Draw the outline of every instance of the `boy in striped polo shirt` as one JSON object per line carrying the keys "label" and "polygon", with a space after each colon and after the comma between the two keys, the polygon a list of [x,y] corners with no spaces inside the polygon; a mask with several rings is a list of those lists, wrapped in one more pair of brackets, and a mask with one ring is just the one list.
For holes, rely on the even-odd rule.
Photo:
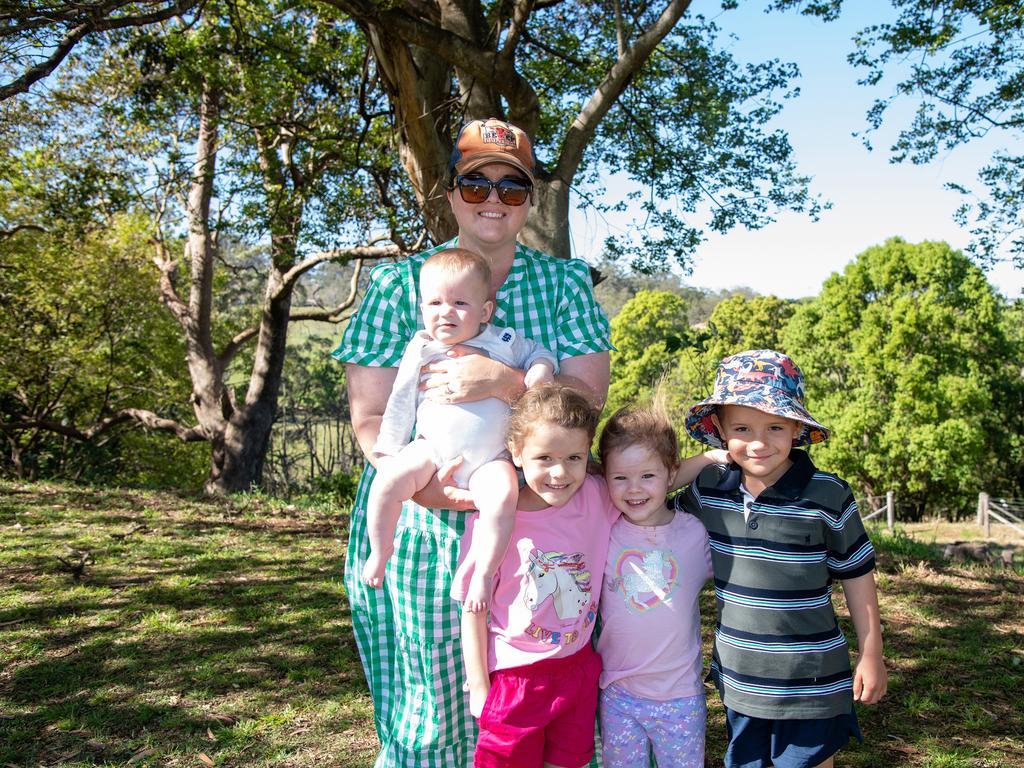
{"label": "boy in striped polo shirt", "polygon": [[[874,551],[864,529],[850,487],[840,478],[816,469],[805,451],[792,449],[826,440],[829,433],[803,406],[804,382],[800,371],[788,356],[771,350],[751,350],[729,356],[720,363],[712,397],[692,407],[686,421],[687,432],[697,440],[729,451],[731,464],[707,467],[677,503],[704,522],[710,537],[718,618],[711,671],[726,710],[729,743],[725,757],[726,768],[832,768],[834,754],[854,736],[861,740],[853,703],[874,704],[884,695],[887,682],[874,577]],[[852,673],[847,645],[831,603],[832,580],[840,579],[858,638],[859,660]]]}

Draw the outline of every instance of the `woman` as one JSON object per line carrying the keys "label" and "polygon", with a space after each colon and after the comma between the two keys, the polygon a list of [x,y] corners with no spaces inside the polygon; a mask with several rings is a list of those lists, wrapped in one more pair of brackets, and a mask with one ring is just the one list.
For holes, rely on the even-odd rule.
{"label": "woman", "polygon": [[[560,362],[559,381],[589,393],[596,404],[603,403],[609,385],[609,321],[594,299],[587,264],[550,257],[516,242],[532,203],[535,163],[531,142],[522,130],[500,120],[471,121],[461,129],[449,165],[451,183],[447,196],[460,230],[454,240],[400,262],[376,267],[359,310],[349,323],[334,357],[346,364],[352,423],[364,455],[370,457],[402,352],[421,322],[417,292],[419,267],[432,252],[457,245],[479,253],[491,262],[495,325],[511,327],[555,353]],[[369,548],[365,530],[365,505],[374,470],[366,467],[353,508],[345,575],[355,634],[375,708],[375,723],[382,748],[375,765],[456,768],[471,764],[476,727],[467,705],[459,639],[459,605],[448,596],[466,516],[450,507],[436,480],[404,507],[383,589],[369,589],[358,579]],[[495,396],[511,402],[524,391],[523,372],[466,350],[426,369],[428,395],[450,402],[467,402]]]}

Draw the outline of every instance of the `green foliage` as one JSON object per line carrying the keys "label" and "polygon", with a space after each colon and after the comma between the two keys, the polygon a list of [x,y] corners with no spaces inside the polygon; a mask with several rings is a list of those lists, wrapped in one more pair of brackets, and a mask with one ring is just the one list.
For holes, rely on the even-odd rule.
{"label": "green foliage", "polygon": [[843,273],[828,279],[819,298],[798,307],[784,333],[785,347],[805,372],[810,411],[835,431],[831,440],[815,452],[816,461],[871,494],[897,489],[901,511],[920,516],[926,507],[959,515],[971,511],[978,492],[999,486],[1006,475],[1006,457],[998,450],[1006,419],[994,410],[999,382],[1015,352],[1004,334],[1002,303],[979,269],[944,243],[909,244],[896,238],[862,253]]}
{"label": "green foliage", "polygon": [[782,336],[786,326],[795,309],[795,303],[772,296],[758,296],[748,297],[737,295],[719,302],[714,308],[709,321],[710,336],[707,349],[711,362],[716,365],[718,361],[727,356],[746,349],[775,349],[783,351]]}
{"label": "green foliage", "polygon": [[[767,224],[779,210],[796,210],[816,218],[823,204],[808,191],[809,178],[798,174],[787,135],[769,126],[786,101],[797,93],[789,83],[800,74],[794,64],[773,60],[750,65],[737,62],[719,38],[719,26],[700,15],[686,15],[656,49],[600,124],[588,145],[577,183],[599,191],[610,173],[628,178],[634,190],[628,196],[644,213],[625,235],[609,237],[604,246],[608,257],[629,262],[633,268],[650,274],[674,263],[687,268],[706,231],[724,232],[740,225],[754,230]],[[607,3],[582,3],[570,8],[560,5],[538,10],[531,16],[530,37],[519,67],[541,97],[540,156],[557,157],[557,143],[619,55],[615,9]],[[621,3],[627,39],[661,12],[662,4]],[[588,194],[599,211],[621,210],[625,203],[618,194],[607,199]]]}
{"label": "green foliage", "polygon": [[611,339],[616,349],[611,356],[612,378],[606,408],[609,414],[621,406],[649,398],[661,378],[676,365],[681,350],[690,344],[692,337],[687,321],[688,306],[684,299],[668,291],[641,291],[625,305],[612,322]]}
{"label": "green foliage", "polygon": [[[24,231],[0,242],[0,254],[6,269],[0,269],[0,292],[6,309],[0,316],[0,420],[8,422],[30,419],[69,425],[95,422],[125,407],[147,407],[171,418],[179,413],[179,403],[187,402],[188,386],[182,377],[184,352],[173,321],[154,300],[157,276],[152,268],[145,220],[137,216],[117,215],[104,230],[80,233],[75,226],[61,233]],[[127,438],[120,432],[106,435],[91,447],[40,430],[9,433],[5,469],[27,475],[56,473],[91,480],[143,478],[154,452],[141,450],[139,435]],[[196,446],[164,450],[160,473],[167,482],[195,484]],[[180,474],[170,470],[167,456],[177,453],[184,459]]]}

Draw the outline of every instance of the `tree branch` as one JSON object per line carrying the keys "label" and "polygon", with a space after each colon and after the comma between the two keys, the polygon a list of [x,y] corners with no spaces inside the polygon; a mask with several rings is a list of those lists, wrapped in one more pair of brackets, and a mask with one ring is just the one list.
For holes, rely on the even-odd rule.
{"label": "tree branch", "polygon": [[567,133],[560,157],[552,174],[570,183],[580,163],[585,149],[591,140],[600,122],[623,92],[631,79],[647,60],[652,51],[671,30],[689,7],[691,0],[670,0],[659,17],[615,63],[588,102],[574,120]]}
{"label": "tree branch", "polygon": [[83,21],[71,29],[48,57],[28,69],[19,77],[8,83],[0,85],[0,101],[25,92],[35,83],[51,74],[86,35],[97,32],[143,26],[163,21],[184,14],[199,4],[200,0],[172,0],[171,5],[164,9],[147,14],[114,18],[97,16],[95,8],[83,8],[79,16]]}
{"label": "tree branch", "polygon": [[31,430],[44,430],[82,441],[89,441],[117,425],[128,422],[135,422],[150,429],[172,433],[183,442],[198,442],[208,439],[200,427],[186,427],[173,420],[161,417],[149,410],[130,408],[123,409],[87,428],[79,428],[74,425],[43,419],[24,419],[14,422],[0,422],[0,432],[15,432]]}
{"label": "tree branch", "polygon": [[387,258],[400,258],[404,253],[395,245],[378,246],[372,245],[366,245],[346,249],[322,251],[313,254],[294,266],[281,276],[281,283],[277,290],[278,294],[286,290],[308,271],[322,263],[330,261],[341,262],[356,261],[360,263],[364,260],[379,260]]}
{"label": "tree branch", "polygon": [[[343,319],[342,313],[353,305],[358,294],[358,285],[363,265],[367,257],[359,256],[353,258],[355,263],[348,296],[345,300],[333,308],[315,307],[302,308],[291,311],[289,315],[289,323],[293,321],[314,321],[339,322]],[[244,344],[259,335],[259,326],[253,326],[243,330],[234,336],[224,347],[218,356],[218,362],[224,370]],[[316,263],[331,260],[331,258],[319,259]],[[328,251],[318,255],[337,253]],[[370,250],[368,246],[363,250]],[[312,261],[313,257],[306,261]]]}
{"label": "tree branch", "polygon": [[506,60],[490,50],[481,48],[462,36],[413,16],[405,10],[377,5],[373,0],[326,0],[357,20],[365,20],[411,44],[421,47],[432,52],[481,83],[505,96],[510,106],[509,119],[531,134],[535,128],[539,111],[539,99],[529,82],[515,68],[513,59]]}
{"label": "tree branch", "polygon": [[49,231],[42,226],[34,224],[19,224],[9,229],[0,229],[0,238],[5,239],[10,238],[22,231],[30,230],[45,233]]}

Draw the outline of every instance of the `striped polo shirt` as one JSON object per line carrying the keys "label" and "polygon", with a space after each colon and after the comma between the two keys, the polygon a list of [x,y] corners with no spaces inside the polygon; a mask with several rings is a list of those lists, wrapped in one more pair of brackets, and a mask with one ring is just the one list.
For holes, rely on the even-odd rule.
{"label": "striped polo shirt", "polygon": [[833,579],[851,579],[873,571],[875,558],[850,487],[835,475],[817,470],[806,453],[795,449],[790,456],[794,465],[771,487],[762,492],[752,503],[746,520],[739,466],[709,466],[676,502],[677,507],[698,517],[708,529],[715,580],[717,619],[711,674],[726,707],[749,716],[768,719],[822,719],[848,713],[852,708],[852,679],[847,642],[838,625],[831,601]]}

